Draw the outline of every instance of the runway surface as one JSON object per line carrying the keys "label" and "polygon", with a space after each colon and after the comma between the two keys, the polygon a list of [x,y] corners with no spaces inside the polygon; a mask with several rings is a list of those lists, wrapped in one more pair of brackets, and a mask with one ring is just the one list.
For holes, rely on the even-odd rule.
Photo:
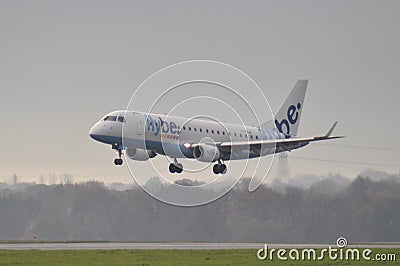
{"label": "runway surface", "polygon": [[[85,250],[102,249],[106,250],[117,249],[177,249],[181,250],[198,249],[259,249],[264,247],[264,243],[197,243],[189,242],[185,243],[181,242],[177,243],[171,242],[161,242],[157,243],[153,242],[138,243],[128,242],[97,242],[75,243],[71,242],[59,243],[48,243],[50,242],[43,243],[37,242],[39,243],[0,243],[0,249],[19,250],[29,250],[33,249],[38,250]],[[327,248],[331,245],[335,249],[337,244],[276,244],[268,244],[268,248],[288,248],[286,249],[295,248]],[[364,244],[348,245],[347,248],[400,248],[400,243],[373,243],[369,244]]]}

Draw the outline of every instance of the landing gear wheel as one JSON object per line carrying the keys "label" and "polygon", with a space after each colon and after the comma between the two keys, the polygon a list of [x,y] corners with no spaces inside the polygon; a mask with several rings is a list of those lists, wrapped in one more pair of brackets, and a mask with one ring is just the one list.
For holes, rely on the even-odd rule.
{"label": "landing gear wheel", "polygon": [[227,170],[227,168],[225,164],[223,164],[217,163],[219,164],[215,164],[213,167],[213,170],[214,174],[225,174]]}
{"label": "landing gear wheel", "polygon": [[213,170],[214,174],[219,174],[219,164],[216,164],[213,166]]}
{"label": "landing gear wheel", "polygon": [[123,160],[120,158],[118,158],[114,160],[114,164],[117,165],[122,165],[123,164]]}
{"label": "landing gear wheel", "polygon": [[176,165],[175,163],[175,167],[176,173],[181,173],[183,170],[183,165],[181,163],[177,163]]}
{"label": "landing gear wheel", "polygon": [[225,164],[221,164],[220,168],[220,172],[221,174],[225,174],[227,172],[227,168]]}
{"label": "landing gear wheel", "polygon": [[171,173],[175,173],[176,171],[176,169],[175,164],[171,163],[169,166],[169,172]]}
{"label": "landing gear wheel", "polygon": [[176,160],[175,162],[170,164],[169,167],[170,174],[171,173],[181,173],[183,170],[183,166],[182,164],[177,162]]}

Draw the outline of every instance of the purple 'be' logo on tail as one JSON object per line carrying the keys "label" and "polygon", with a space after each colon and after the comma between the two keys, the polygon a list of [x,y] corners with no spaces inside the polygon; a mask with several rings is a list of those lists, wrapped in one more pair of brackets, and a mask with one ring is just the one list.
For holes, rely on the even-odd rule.
{"label": "purple 'be' logo on tail", "polygon": [[[283,119],[280,123],[276,118],[275,120],[275,124],[279,132],[283,133],[284,134],[290,135],[290,124],[294,125],[298,120],[298,118],[299,114],[297,110],[300,110],[301,106],[300,102],[298,103],[297,104],[297,109],[295,105],[290,105],[287,111],[287,119]],[[283,131],[283,125],[285,126],[286,132]]]}

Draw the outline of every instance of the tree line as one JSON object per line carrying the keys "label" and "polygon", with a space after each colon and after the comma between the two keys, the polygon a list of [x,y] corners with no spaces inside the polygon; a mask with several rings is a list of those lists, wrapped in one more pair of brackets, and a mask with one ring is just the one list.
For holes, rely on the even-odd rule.
{"label": "tree line", "polygon": [[[231,191],[212,203],[196,207],[180,207],[168,205],[153,198],[137,187],[123,191],[108,189],[102,182],[88,182],[79,184],[33,185],[22,191],[0,190],[0,239],[32,239],[35,234],[39,240],[75,240],[150,241],[214,241],[273,242],[333,242],[340,236],[346,237],[349,242],[378,241],[400,241],[400,184],[395,180],[372,181],[367,177],[359,176],[343,189],[329,190],[329,185],[316,184],[306,189],[287,186],[282,190],[277,191],[266,185],[260,186],[256,191],[251,193],[247,190],[249,180],[243,180]],[[159,189],[170,189],[164,183]]]}

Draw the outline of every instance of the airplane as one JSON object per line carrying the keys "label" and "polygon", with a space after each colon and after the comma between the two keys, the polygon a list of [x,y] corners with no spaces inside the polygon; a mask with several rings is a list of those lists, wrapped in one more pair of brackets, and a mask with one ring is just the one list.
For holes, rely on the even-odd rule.
{"label": "airplane", "polygon": [[94,125],[90,130],[89,134],[92,139],[110,145],[117,151],[118,157],[114,161],[114,165],[123,165],[121,156],[125,153],[130,160],[146,161],[159,154],[172,158],[174,162],[169,165],[169,173],[180,173],[184,170],[183,165],[176,159],[183,158],[195,159],[202,162],[212,163],[216,162],[213,167],[214,174],[224,174],[228,171],[224,161],[233,160],[249,159],[292,150],[306,146],[311,142],[341,138],[345,136],[330,136],[338,122],[336,121],[325,135],[301,138],[296,136],[298,129],[306,91],[308,80],[302,79],[297,82],[272,120],[257,127],[232,124],[206,120],[198,118],[192,119],[181,117],[123,110],[110,112]]}

